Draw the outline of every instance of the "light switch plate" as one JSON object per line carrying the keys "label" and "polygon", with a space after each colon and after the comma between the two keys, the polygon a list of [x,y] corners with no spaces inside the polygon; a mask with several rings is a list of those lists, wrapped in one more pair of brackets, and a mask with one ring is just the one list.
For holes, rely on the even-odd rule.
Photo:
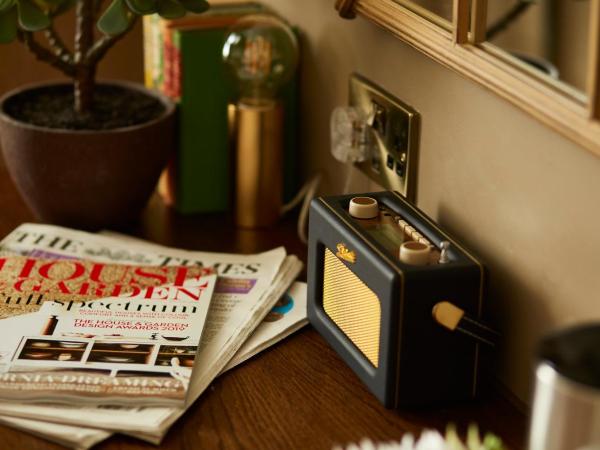
{"label": "light switch plate", "polygon": [[369,117],[369,122],[373,129],[373,140],[372,151],[367,161],[355,164],[363,173],[386,189],[397,191],[413,203],[416,199],[416,183],[420,126],[420,115],[416,110],[360,75],[354,73],[350,78],[350,106],[359,108],[365,117]]}

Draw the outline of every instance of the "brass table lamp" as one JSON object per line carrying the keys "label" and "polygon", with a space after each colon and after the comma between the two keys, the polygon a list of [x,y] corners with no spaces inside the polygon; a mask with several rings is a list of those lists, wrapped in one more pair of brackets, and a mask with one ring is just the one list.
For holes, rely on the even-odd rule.
{"label": "brass table lamp", "polygon": [[229,122],[231,139],[234,148],[235,200],[235,218],[237,226],[249,228],[269,226],[276,223],[281,214],[283,183],[283,153],[282,146],[284,111],[277,97],[279,88],[292,76],[298,64],[298,43],[291,28],[278,18],[267,15],[252,15],[240,19],[231,29],[226,38],[223,50],[223,59],[237,80],[240,92],[238,102],[229,106]]}

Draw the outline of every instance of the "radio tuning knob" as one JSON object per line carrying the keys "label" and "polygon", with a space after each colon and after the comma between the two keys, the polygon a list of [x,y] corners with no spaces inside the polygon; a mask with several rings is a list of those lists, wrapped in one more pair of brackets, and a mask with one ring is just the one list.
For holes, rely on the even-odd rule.
{"label": "radio tuning knob", "polygon": [[378,217],[379,213],[378,201],[373,198],[369,197],[355,197],[350,200],[349,207],[349,213],[352,217],[360,219],[370,219]]}
{"label": "radio tuning knob", "polygon": [[427,244],[415,241],[408,241],[401,244],[399,251],[399,258],[402,263],[413,265],[428,265],[431,247]]}
{"label": "radio tuning knob", "polygon": [[449,262],[450,261],[448,253],[450,246],[450,242],[448,241],[442,241],[440,245],[441,251],[439,261],[440,264],[444,264]]}

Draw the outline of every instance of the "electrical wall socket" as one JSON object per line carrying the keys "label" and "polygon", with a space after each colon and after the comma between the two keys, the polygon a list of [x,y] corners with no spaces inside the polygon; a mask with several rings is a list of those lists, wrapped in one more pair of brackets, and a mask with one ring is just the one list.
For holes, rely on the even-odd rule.
{"label": "electrical wall socket", "polygon": [[372,135],[373,139],[372,151],[367,160],[356,165],[363,173],[386,189],[397,191],[413,203],[416,199],[416,183],[420,126],[420,114],[411,107],[363,77],[357,74],[353,74],[350,79],[350,105],[360,109],[373,131]]}

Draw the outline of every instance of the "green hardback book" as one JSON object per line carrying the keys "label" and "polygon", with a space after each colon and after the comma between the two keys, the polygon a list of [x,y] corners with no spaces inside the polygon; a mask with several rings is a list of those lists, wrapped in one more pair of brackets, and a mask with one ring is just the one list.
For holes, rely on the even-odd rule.
{"label": "green hardback book", "polygon": [[[221,50],[229,27],[242,15],[265,11],[265,7],[256,3],[215,6],[209,12],[190,20],[170,23],[156,18],[146,19],[145,24],[146,84],[150,87],[158,88],[178,102],[179,110],[179,140],[175,157],[170,166],[166,182],[160,189],[163,196],[177,211],[184,214],[227,211],[232,203],[231,194],[234,180],[231,171],[231,152],[228,128],[227,105],[235,100],[237,89],[234,80],[222,62]],[[284,104],[286,129],[284,133],[285,145],[284,163],[286,168],[284,192],[286,200],[291,197],[296,186],[295,172],[297,113],[296,80],[292,80],[283,90],[282,95]]]}

